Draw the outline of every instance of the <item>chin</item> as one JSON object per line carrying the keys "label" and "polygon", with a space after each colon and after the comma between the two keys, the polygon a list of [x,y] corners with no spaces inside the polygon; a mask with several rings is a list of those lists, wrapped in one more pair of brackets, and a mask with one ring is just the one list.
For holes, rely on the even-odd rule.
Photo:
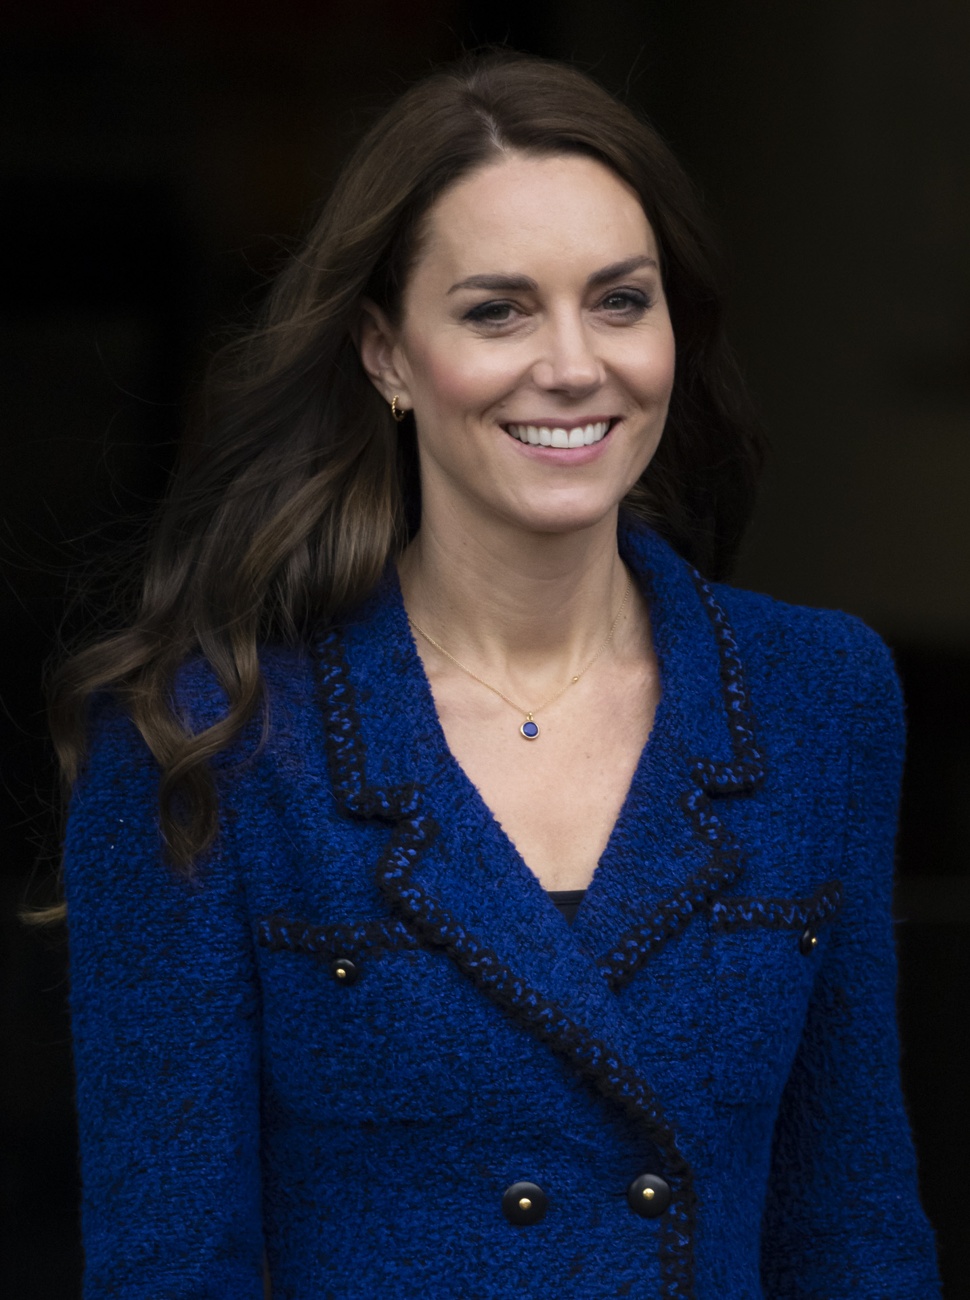
{"label": "chin", "polygon": [[545,503],[541,509],[527,512],[516,512],[515,521],[524,531],[552,535],[573,533],[593,529],[615,519],[620,500],[611,498],[607,500],[577,502]]}

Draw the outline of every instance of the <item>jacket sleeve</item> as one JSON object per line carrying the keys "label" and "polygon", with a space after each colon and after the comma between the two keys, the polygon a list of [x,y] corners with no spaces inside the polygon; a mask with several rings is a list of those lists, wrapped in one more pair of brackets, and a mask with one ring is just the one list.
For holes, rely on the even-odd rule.
{"label": "jacket sleeve", "polygon": [[161,859],[156,814],[157,770],[133,725],[116,711],[103,709],[94,725],[89,764],[73,795],[66,836],[64,863],[70,954],[70,987],[83,1189],[82,1228],[85,1249],[84,1300],[263,1300],[259,1165],[258,1006],[249,932],[238,874],[218,847],[199,862],[193,880],[183,880]]}
{"label": "jacket sleeve", "polygon": [[775,1129],[771,1180],[764,1224],[763,1273],[766,1296],[773,1300],[851,1297],[855,1300],[929,1300],[940,1295],[932,1235],[918,1200],[916,1162],[901,1092],[895,1006],[896,969],[891,910],[894,845],[904,743],[903,700],[888,650],[875,635],[852,619],[843,710],[850,715],[849,777],[842,871],[844,906],[823,954],[799,1048]]}

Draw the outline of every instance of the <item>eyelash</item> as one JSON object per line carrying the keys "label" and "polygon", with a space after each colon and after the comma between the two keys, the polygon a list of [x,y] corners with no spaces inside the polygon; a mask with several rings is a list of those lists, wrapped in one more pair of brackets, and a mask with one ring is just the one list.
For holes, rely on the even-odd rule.
{"label": "eyelash", "polygon": [[[642,290],[624,288],[610,291],[603,299],[601,305],[618,298],[625,300],[627,306],[611,314],[627,315],[639,314],[649,309],[653,304],[652,298]],[[498,319],[487,314],[496,309],[514,309],[514,303],[498,300],[494,300],[474,306],[465,315],[465,319],[475,324],[500,326],[508,324],[510,317],[506,316]]]}
{"label": "eyelash", "polygon": [[509,317],[495,318],[487,314],[497,309],[502,310],[512,308],[513,304],[500,301],[490,301],[471,308],[465,315],[465,319],[477,324],[492,325],[501,325],[507,323]]}
{"label": "eyelash", "polygon": [[641,290],[622,288],[610,292],[603,300],[604,304],[612,299],[619,298],[625,300],[627,304],[626,311],[645,311],[654,304],[651,296]]}

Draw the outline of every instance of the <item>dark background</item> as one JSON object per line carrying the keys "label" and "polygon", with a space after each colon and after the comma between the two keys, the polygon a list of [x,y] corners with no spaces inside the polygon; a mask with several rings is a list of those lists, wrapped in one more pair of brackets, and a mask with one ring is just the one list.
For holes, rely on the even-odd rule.
{"label": "dark background", "polygon": [[576,0],[514,5],[428,0],[196,0],[192,3],[39,2],[0,10],[0,250],[0,435],[3,439],[0,613],[0,806],[0,1293],[21,1300],[65,1300],[78,1294],[77,1188],[62,937],[24,929],[16,908],[45,894],[37,851],[50,850],[51,759],[44,740],[40,675],[62,607],[67,568],[128,535],[165,483],[188,390],[218,335],[252,305],[370,113],[434,62],[484,40],[574,60],[650,116],[701,185],[728,250],[731,328],[774,446],[771,470],[737,580],[790,600],[849,609],[870,621],[893,645],[909,699],[910,758],[904,796],[897,903],[905,1084],[919,1152],[925,1204],[938,1230],[948,1300],[970,1297],[970,858],[964,821],[970,777],[970,222],[970,7],[951,0],[639,0]]}

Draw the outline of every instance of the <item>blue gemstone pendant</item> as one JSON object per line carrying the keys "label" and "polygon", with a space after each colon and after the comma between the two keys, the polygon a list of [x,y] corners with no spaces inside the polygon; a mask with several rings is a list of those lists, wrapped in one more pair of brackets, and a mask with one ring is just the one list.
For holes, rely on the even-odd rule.
{"label": "blue gemstone pendant", "polygon": [[526,720],[522,723],[519,729],[522,736],[528,740],[533,740],[537,738],[539,734],[539,728],[533,719],[531,712],[526,716]]}

